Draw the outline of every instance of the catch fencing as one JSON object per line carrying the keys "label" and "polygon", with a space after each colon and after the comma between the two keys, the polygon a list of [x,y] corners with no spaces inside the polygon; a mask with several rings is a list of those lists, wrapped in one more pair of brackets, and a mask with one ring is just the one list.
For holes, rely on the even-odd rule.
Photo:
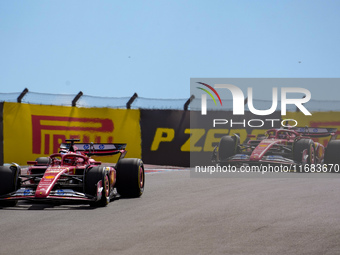
{"label": "catch fencing", "polygon": [[[81,91],[76,94],[56,94],[32,92],[26,88],[22,92],[6,93],[0,93],[0,102],[14,102],[30,104],[45,105],[68,106],[72,106],[88,108],[109,108],[128,109],[179,110],[185,110],[200,111],[200,98],[195,98],[192,96],[188,96],[188,98],[174,99],[150,98],[141,97],[136,93],[130,96],[124,97],[103,97],[86,95]],[[330,100],[314,100],[312,99],[303,105],[311,112],[317,112],[340,111],[340,101]],[[269,109],[272,105],[272,100],[254,99],[253,102],[255,108],[261,110]],[[232,109],[233,103],[231,99],[223,99],[223,105],[217,110],[224,111],[231,111]],[[213,108],[214,104],[213,100],[208,98],[207,103],[207,109]],[[294,105],[287,105],[287,111],[298,111]],[[281,109],[281,102],[278,101],[277,111]],[[245,101],[245,110],[247,110],[247,98]]]}

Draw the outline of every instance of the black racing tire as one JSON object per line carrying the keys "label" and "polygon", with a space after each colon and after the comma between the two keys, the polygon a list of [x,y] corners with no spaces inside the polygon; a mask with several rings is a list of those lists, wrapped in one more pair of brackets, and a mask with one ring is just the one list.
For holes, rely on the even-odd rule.
{"label": "black racing tire", "polygon": [[[21,167],[11,166],[0,166],[0,195],[5,195],[12,192],[16,191],[18,187],[19,183],[18,181],[21,169],[19,168]],[[17,200],[1,200],[0,202],[0,206],[6,207],[9,206],[14,206],[17,204]]]}
{"label": "black racing tire", "polygon": [[85,175],[85,180],[84,184],[85,194],[87,194],[95,197],[97,194],[97,183],[101,180],[102,180],[103,188],[101,199],[98,201],[91,202],[90,205],[93,207],[104,207],[108,205],[110,201],[110,192],[111,186],[110,182],[109,173],[104,166],[98,166],[87,169]]}
{"label": "black racing tire", "polygon": [[[333,140],[329,141],[325,151],[324,163],[326,164],[336,164],[340,165],[340,140]],[[333,169],[334,169],[334,165],[333,165]],[[338,165],[337,168],[339,167]]]}
{"label": "black racing tire", "polygon": [[126,159],[120,159],[117,163],[115,167],[117,174],[117,180],[116,185],[117,191],[122,197],[133,198],[139,197],[143,194],[144,190],[145,180],[145,174],[144,167],[143,163],[141,159],[133,158],[128,158]]}
{"label": "black racing tire", "polygon": [[218,152],[219,160],[222,161],[223,161],[237,153],[237,148],[239,144],[239,142],[236,136],[224,136],[220,139]]}
{"label": "black racing tire", "polygon": [[51,161],[51,158],[47,157],[40,157],[36,158],[37,165],[44,166],[50,165]]}
{"label": "black racing tire", "polygon": [[303,152],[306,148],[307,150],[308,156],[306,164],[314,164],[315,162],[315,145],[312,139],[300,139],[295,142],[293,148],[293,157],[294,161],[299,162],[297,163],[302,163]]}

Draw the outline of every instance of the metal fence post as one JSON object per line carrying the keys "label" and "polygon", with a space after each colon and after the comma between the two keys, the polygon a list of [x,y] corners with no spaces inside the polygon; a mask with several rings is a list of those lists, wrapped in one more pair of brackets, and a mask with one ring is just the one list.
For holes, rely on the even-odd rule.
{"label": "metal fence post", "polygon": [[185,111],[188,110],[188,107],[191,102],[192,102],[195,97],[194,95],[190,95],[192,96],[186,101],[184,105],[184,109]]}
{"label": "metal fence post", "polygon": [[126,104],[126,108],[129,109],[131,108],[131,105],[135,100],[138,96],[137,92],[136,94],[135,92],[133,95]]}
{"label": "metal fence post", "polygon": [[81,90],[72,101],[72,106],[75,107],[77,102],[79,99],[83,94],[83,93]]}
{"label": "metal fence post", "polygon": [[17,102],[20,103],[21,103],[21,102],[23,98],[28,92],[29,91],[26,87],[21,93],[17,99]]}

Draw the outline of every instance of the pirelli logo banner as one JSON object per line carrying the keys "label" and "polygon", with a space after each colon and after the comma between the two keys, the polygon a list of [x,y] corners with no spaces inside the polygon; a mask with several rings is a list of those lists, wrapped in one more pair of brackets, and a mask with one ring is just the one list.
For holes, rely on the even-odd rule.
{"label": "pirelli logo banner", "polygon": [[[4,110],[3,128],[4,136],[4,162],[14,162],[25,165],[27,160],[33,160],[38,157],[43,156],[47,156],[58,151],[59,146],[65,139],[74,138],[80,139],[82,143],[92,142],[97,143],[127,143],[127,157],[141,157],[141,149],[140,114],[139,110],[110,109],[106,108],[79,108],[73,107],[51,106],[32,105],[12,103],[4,103]],[[110,156],[97,158],[104,162],[115,162],[117,158]]]}
{"label": "pirelli logo banner", "polygon": [[[74,138],[81,139],[84,143],[93,142],[98,143],[105,142],[109,143],[113,142],[113,138],[112,134],[114,130],[113,120],[107,118],[103,119],[99,118],[90,118],[68,117],[37,115],[31,115],[32,121],[32,132],[33,146],[32,150],[34,154],[41,154],[41,144],[44,144],[44,154],[50,154],[51,150],[50,145],[52,135],[53,152],[56,152],[60,144],[59,140],[65,140],[67,137],[63,134],[56,134],[56,131],[69,131],[72,133],[69,138]],[[90,134],[92,133],[97,133],[91,138]],[[41,133],[44,133],[44,140]],[[79,134],[83,132],[83,135]],[[53,131],[51,132],[46,132],[47,131]],[[42,143],[43,139],[44,143]]]}
{"label": "pirelli logo banner", "polygon": [[188,111],[170,110],[149,110],[143,109],[141,113],[142,148],[143,162],[149,164],[180,166],[189,166],[190,162],[190,132],[189,128],[190,120]]}

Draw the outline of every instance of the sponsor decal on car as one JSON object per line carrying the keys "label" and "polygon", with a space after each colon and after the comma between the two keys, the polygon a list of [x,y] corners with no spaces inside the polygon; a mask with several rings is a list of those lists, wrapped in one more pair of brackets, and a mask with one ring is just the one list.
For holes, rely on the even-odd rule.
{"label": "sponsor decal on car", "polygon": [[56,190],[56,195],[61,196],[63,196],[65,194],[64,190],[60,189],[61,190]]}

